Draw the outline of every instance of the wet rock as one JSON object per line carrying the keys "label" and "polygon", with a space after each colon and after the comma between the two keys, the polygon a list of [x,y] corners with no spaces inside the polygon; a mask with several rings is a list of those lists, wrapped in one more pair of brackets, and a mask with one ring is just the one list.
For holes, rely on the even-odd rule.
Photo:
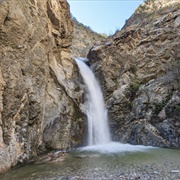
{"label": "wet rock", "polygon": [[160,135],[160,133],[157,128],[152,125],[145,119],[142,119],[134,121],[126,126],[123,126],[123,128],[120,128],[120,130],[116,132],[117,134],[115,137],[116,142],[118,140],[124,143],[137,144],[143,144],[147,146],[155,146],[164,147],[168,146],[167,143],[167,141],[163,139]]}

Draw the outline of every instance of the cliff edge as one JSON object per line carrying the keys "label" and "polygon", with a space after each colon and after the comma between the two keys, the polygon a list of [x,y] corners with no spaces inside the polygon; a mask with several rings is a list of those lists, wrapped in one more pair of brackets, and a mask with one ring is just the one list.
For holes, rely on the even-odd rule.
{"label": "cliff edge", "polygon": [[4,171],[15,165],[36,155],[40,152],[44,152],[47,149],[67,149],[75,146],[81,143],[82,124],[82,120],[80,115],[79,104],[81,93],[77,84],[77,68],[74,61],[71,57],[70,46],[72,42],[73,34],[73,27],[69,10],[69,4],[64,0],[1,0],[0,5],[0,96],[0,172]]}

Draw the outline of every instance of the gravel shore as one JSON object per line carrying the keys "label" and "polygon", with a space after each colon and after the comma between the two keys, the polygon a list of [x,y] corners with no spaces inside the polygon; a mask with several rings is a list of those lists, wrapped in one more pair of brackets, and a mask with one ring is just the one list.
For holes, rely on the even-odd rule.
{"label": "gravel shore", "polygon": [[4,174],[0,175],[0,180],[180,180],[180,151],[178,150],[155,149],[147,152],[125,153],[118,154],[104,155],[97,153],[50,153],[46,155],[37,157],[34,161],[28,163],[22,166],[14,168],[11,170]]}

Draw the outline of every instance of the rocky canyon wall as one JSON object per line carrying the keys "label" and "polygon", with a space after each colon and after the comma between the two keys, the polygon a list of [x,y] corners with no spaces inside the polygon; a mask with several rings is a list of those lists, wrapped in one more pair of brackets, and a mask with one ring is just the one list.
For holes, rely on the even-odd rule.
{"label": "rocky canyon wall", "polygon": [[[70,47],[72,43],[73,27],[69,10],[69,6],[66,0],[0,0],[0,173],[15,165],[28,159],[48,149],[68,149],[82,144],[84,131],[83,115],[79,107],[82,101],[82,90],[77,67],[71,56]],[[134,144],[140,144],[164,147],[180,147],[180,32],[180,5],[179,0],[148,0],[140,6],[126,24],[123,29],[97,46],[93,47],[88,55],[89,63],[99,79],[102,86],[109,114],[109,119],[114,140]]]}
{"label": "rocky canyon wall", "polygon": [[94,46],[88,55],[92,69],[93,69],[102,85],[109,114],[109,119],[114,140],[126,143],[150,145],[155,146],[180,148],[180,50],[180,4],[178,0],[148,0],[139,7],[123,28],[107,41],[98,46]]}
{"label": "rocky canyon wall", "polygon": [[41,151],[43,152],[46,148],[55,149],[68,149],[81,143],[82,135],[82,127],[83,125],[79,108],[79,104],[81,93],[77,85],[77,68],[70,54],[70,46],[72,41],[73,29],[69,11],[69,6],[66,0],[1,0],[0,3],[0,172],[4,171],[18,163],[37,155]]}
{"label": "rocky canyon wall", "polygon": [[106,39],[106,38],[105,34],[104,36],[95,32],[89,27],[86,26],[79,22],[78,22],[76,18],[72,17],[72,18],[74,29],[73,39],[71,48],[72,56],[75,57],[87,57],[87,55],[90,49],[93,45],[97,44]]}

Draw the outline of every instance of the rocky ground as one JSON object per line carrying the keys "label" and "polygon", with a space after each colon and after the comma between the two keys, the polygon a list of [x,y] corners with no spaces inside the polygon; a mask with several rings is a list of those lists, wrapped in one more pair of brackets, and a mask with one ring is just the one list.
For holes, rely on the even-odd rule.
{"label": "rocky ground", "polygon": [[120,155],[113,155],[103,156],[99,154],[68,154],[60,153],[59,155],[51,153],[47,155],[40,157],[34,161],[24,166],[16,168],[3,175],[0,176],[0,180],[19,180],[20,178],[24,180],[89,180],[152,180],[176,180],[180,179],[180,156],[180,152],[176,150],[157,150],[153,152],[135,153],[129,154],[125,153]]}
{"label": "rocky ground", "polygon": [[[171,164],[172,166],[168,168],[165,166],[168,164],[164,164],[164,166],[159,167],[159,165],[155,164],[142,166],[135,164],[134,164],[129,167],[129,169],[125,169],[124,167],[118,167],[118,166],[114,169],[109,169],[105,171],[103,169],[99,168],[89,169],[85,167],[81,171],[81,172],[75,173],[74,174],[72,169],[68,174],[59,176],[55,175],[55,177],[49,178],[45,178],[43,179],[50,180],[139,180],[169,180],[171,179],[176,180],[180,179],[180,170],[172,170],[177,166]],[[41,180],[41,177],[36,179]],[[32,179],[34,178],[29,178]]]}
{"label": "rocky ground", "polygon": [[[32,176],[22,178],[25,180],[35,180],[33,179],[40,180],[139,180],[169,180],[171,179],[176,180],[180,179],[180,166],[178,170],[177,171],[177,166],[176,164],[168,163],[163,164],[165,165],[159,166],[158,164],[144,165],[144,166],[136,164],[132,164],[129,168],[124,168],[122,165],[120,166],[117,165],[116,168],[111,169],[111,168],[105,170],[101,168],[95,168],[89,169],[88,167],[84,167],[77,172],[74,172],[73,168],[68,168],[63,172],[59,172],[49,171],[48,177],[47,175],[41,175],[41,177],[38,177],[38,173],[34,173],[30,175]],[[2,176],[2,180],[12,180],[12,178],[10,177],[4,179]],[[13,180],[19,180],[19,177],[13,176]]]}

